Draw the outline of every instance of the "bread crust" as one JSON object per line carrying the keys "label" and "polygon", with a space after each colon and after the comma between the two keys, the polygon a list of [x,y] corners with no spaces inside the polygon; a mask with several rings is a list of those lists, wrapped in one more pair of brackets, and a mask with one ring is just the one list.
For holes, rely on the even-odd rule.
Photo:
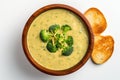
{"label": "bread crust", "polygon": [[103,14],[99,9],[92,7],[93,8],[89,8],[84,14],[90,23],[93,31],[95,35],[96,34],[100,34],[105,30],[107,26],[107,22]]}
{"label": "bread crust", "polygon": [[106,62],[111,56],[113,52],[114,48],[114,41],[112,37],[113,36],[108,35],[110,36],[102,36],[99,35],[95,36],[95,42],[93,51],[91,57],[93,62],[97,64],[102,64]]}

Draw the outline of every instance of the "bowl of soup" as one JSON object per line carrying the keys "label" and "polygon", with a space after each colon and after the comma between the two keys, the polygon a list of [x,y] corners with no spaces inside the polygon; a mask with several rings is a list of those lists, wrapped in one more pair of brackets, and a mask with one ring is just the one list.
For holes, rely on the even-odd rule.
{"label": "bowl of soup", "polygon": [[64,75],[72,73],[76,71],[82,67],[87,61],[90,58],[93,47],[94,40],[93,35],[93,31],[92,33],[91,27],[89,23],[82,13],[76,9],[70,6],[62,4],[50,4],[52,5],[48,5],[41,8],[31,15],[31,16],[26,23],[23,30],[22,41],[23,49],[27,58],[34,67],[43,72],[51,75],[55,75],[59,76],[60,75]]}

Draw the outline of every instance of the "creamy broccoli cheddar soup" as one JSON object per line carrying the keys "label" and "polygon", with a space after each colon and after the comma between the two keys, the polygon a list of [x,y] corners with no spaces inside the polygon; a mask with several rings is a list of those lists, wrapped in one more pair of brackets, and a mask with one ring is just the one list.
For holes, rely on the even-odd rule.
{"label": "creamy broccoli cheddar soup", "polygon": [[[70,68],[74,66],[79,62],[81,61],[81,60],[84,56],[85,55],[88,48],[89,39],[88,34],[86,27],[87,26],[83,24],[85,23],[75,14],[68,10],[64,9],[52,9],[47,11],[46,11],[42,13],[34,20],[30,26],[30,27],[27,34],[27,43],[28,49],[30,53],[30,54],[37,63],[44,67],[48,69],[55,70],[64,70]],[[56,34],[49,29],[51,25],[58,25],[60,26],[58,38],[59,34],[61,37],[62,35],[62,39],[61,38],[58,40],[61,40],[62,47],[60,47],[56,49],[51,49],[53,47],[49,46],[47,48],[47,45],[50,40],[53,41],[52,43],[56,44],[54,43],[57,42],[52,40],[54,39],[53,38],[56,40],[57,31]],[[65,36],[69,36],[73,39],[72,46],[70,44],[71,49],[72,49],[69,55],[67,54],[63,54],[64,52],[63,50],[64,48],[67,44],[62,41],[66,38],[63,38],[63,37],[67,37]],[[40,37],[41,32],[42,30],[46,30],[50,34],[49,41],[43,41]],[[70,26],[70,30],[65,33],[63,32],[62,34],[61,26],[62,26],[65,25]],[[44,39],[46,39],[45,37]],[[51,51],[53,50],[53,52]]]}

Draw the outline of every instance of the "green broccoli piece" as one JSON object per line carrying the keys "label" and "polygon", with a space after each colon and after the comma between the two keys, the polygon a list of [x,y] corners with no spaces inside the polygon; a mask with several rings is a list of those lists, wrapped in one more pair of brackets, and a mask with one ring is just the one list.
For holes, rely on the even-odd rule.
{"label": "green broccoli piece", "polygon": [[40,38],[43,42],[47,42],[48,41],[50,37],[50,33],[46,30],[41,30],[40,34]]}
{"label": "green broccoli piece", "polygon": [[57,34],[55,35],[56,45],[57,48],[62,48],[62,46],[60,42],[59,43],[60,35],[61,34]]}
{"label": "green broccoli piece", "polygon": [[61,28],[64,33],[66,33],[68,31],[72,30],[72,29],[69,25],[65,24],[67,25],[63,25]]}
{"label": "green broccoli piece", "polygon": [[59,39],[61,35],[60,34],[56,34],[55,37],[57,40]]}
{"label": "green broccoli piece", "polygon": [[63,49],[63,45],[65,41],[64,36],[61,34],[56,34],[55,38],[56,36],[56,47],[61,49],[62,47]]}
{"label": "green broccoli piece", "polygon": [[58,40],[55,45],[56,45],[56,47],[61,49],[63,46]]}
{"label": "green broccoli piece", "polygon": [[73,47],[71,46],[69,47],[65,47],[62,51],[62,55],[67,56],[71,55],[71,54],[73,51]]}
{"label": "green broccoli piece", "polygon": [[55,44],[54,45],[51,39],[47,44],[46,47],[49,52],[55,53],[58,49]]}
{"label": "green broccoli piece", "polygon": [[69,46],[72,46],[73,44],[73,37],[72,36],[68,36],[66,42]]}
{"label": "green broccoli piece", "polygon": [[49,31],[52,33],[56,33],[60,28],[61,27],[57,24],[53,24],[55,25],[51,25],[49,28]]}
{"label": "green broccoli piece", "polygon": [[46,43],[46,47],[49,52],[54,53],[59,49],[62,50],[62,55],[67,56],[71,55],[71,54],[73,51],[73,46],[72,48],[73,42],[73,37],[71,36],[67,36],[66,33],[67,32],[73,29],[68,25],[66,24],[60,27],[58,24],[53,24],[55,25],[51,25],[48,30],[41,30],[40,33],[40,39],[44,42]]}
{"label": "green broccoli piece", "polygon": [[61,34],[56,34],[55,38],[56,36],[56,40],[57,40],[61,43],[63,40],[64,42],[64,36]]}

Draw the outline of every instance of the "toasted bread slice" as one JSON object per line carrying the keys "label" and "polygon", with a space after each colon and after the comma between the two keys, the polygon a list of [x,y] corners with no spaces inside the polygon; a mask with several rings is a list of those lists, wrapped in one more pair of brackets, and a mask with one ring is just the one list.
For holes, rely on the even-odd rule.
{"label": "toasted bread slice", "polygon": [[98,64],[102,64],[106,62],[111,56],[113,52],[114,46],[114,41],[112,37],[110,36],[102,36],[99,35],[95,36],[95,42],[93,51],[91,57],[94,63]]}
{"label": "toasted bread slice", "polygon": [[99,34],[103,32],[106,28],[107,24],[106,20],[102,12],[96,8],[91,8],[87,10],[84,14],[90,23],[93,31],[95,35],[96,34]]}

